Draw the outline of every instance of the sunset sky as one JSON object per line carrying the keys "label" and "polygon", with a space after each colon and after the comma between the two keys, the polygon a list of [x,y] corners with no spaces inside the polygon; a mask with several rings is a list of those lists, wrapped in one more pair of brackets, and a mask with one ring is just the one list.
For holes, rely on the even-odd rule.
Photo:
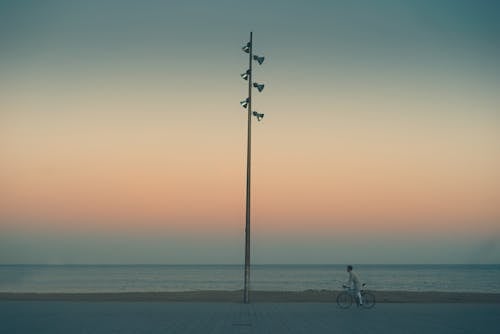
{"label": "sunset sky", "polygon": [[232,1],[228,0],[146,1],[91,0],[87,1],[0,1],[0,264],[25,263],[56,264],[91,263],[242,263],[244,258],[246,114],[238,102],[246,98],[247,86],[240,76],[248,67],[248,57],[240,50],[254,31],[254,51],[267,57],[262,67],[255,65],[254,79],[267,85],[262,93],[254,92],[253,109],[266,114],[262,122],[253,124],[252,225],[253,263],[500,263],[500,3],[496,1],[425,0],[421,1]]}

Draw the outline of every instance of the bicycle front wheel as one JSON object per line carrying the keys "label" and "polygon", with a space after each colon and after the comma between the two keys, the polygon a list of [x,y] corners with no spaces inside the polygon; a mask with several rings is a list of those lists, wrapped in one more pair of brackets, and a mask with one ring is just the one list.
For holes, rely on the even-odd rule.
{"label": "bicycle front wheel", "polygon": [[340,292],[337,297],[337,303],[340,308],[345,309],[351,307],[352,303],[352,296],[346,292],[344,291],[342,292]]}
{"label": "bicycle front wheel", "polygon": [[372,293],[368,292],[363,292],[365,293],[362,293],[363,302],[362,306],[365,308],[371,308],[376,304],[375,297]]}

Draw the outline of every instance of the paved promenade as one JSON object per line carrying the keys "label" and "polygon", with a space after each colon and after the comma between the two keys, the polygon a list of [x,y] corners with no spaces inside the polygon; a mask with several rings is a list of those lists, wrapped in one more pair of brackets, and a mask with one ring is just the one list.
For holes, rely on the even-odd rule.
{"label": "paved promenade", "polygon": [[399,333],[496,333],[500,327],[500,304],[380,304],[369,310],[353,308],[346,310],[339,309],[335,304],[325,303],[256,303],[248,305],[232,303],[132,302],[64,302],[0,301],[0,322],[3,333],[201,333],[205,334],[216,333],[305,333],[309,334],[318,333]]}

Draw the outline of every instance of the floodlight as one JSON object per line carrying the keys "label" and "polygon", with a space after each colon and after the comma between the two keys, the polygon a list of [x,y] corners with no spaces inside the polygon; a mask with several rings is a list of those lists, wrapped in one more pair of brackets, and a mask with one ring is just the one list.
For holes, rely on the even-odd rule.
{"label": "floodlight", "polygon": [[255,111],[254,110],[252,114],[254,114],[252,115],[256,117],[258,121],[262,121],[261,120],[264,116],[264,114],[263,113],[259,113]]}
{"label": "floodlight", "polygon": [[249,53],[251,44],[249,41],[243,48],[242,46],[242,50],[246,53]]}
{"label": "floodlight", "polygon": [[262,62],[263,64],[265,58],[264,56],[260,57],[256,55],[254,55],[253,58],[255,60],[260,64],[258,65],[262,65]]}
{"label": "floodlight", "polygon": [[241,74],[240,76],[245,80],[248,80],[248,78],[251,72],[249,71],[251,70],[247,70],[246,72]]}
{"label": "floodlight", "polygon": [[259,92],[262,92],[264,88],[265,85],[264,84],[254,83],[253,82],[253,87],[257,88]]}
{"label": "floodlight", "polygon": [[243,108],[247,108],[248,104],[250,100],[251,99],[247,98],[246,99],[240,102],[240,104],[241,104]]}

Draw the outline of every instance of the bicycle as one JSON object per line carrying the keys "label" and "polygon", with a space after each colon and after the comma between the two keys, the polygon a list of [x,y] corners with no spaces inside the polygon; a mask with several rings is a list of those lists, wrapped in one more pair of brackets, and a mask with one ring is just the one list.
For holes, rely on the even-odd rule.
{"label": "bicycle", "polygon": [[[343,309],[350,308],[354,300],[359,308],[360,305],[357,299],[358,299],[354,289],[347,286],[343,285],[344,290],[339,293],[336,300],[339,307]],[[372,293],[365,290],[366,284],[362,284],[362,289],[360,290],[362,301],[361,307],[368,309],[373,307],[376,302],[375,297]]]}

